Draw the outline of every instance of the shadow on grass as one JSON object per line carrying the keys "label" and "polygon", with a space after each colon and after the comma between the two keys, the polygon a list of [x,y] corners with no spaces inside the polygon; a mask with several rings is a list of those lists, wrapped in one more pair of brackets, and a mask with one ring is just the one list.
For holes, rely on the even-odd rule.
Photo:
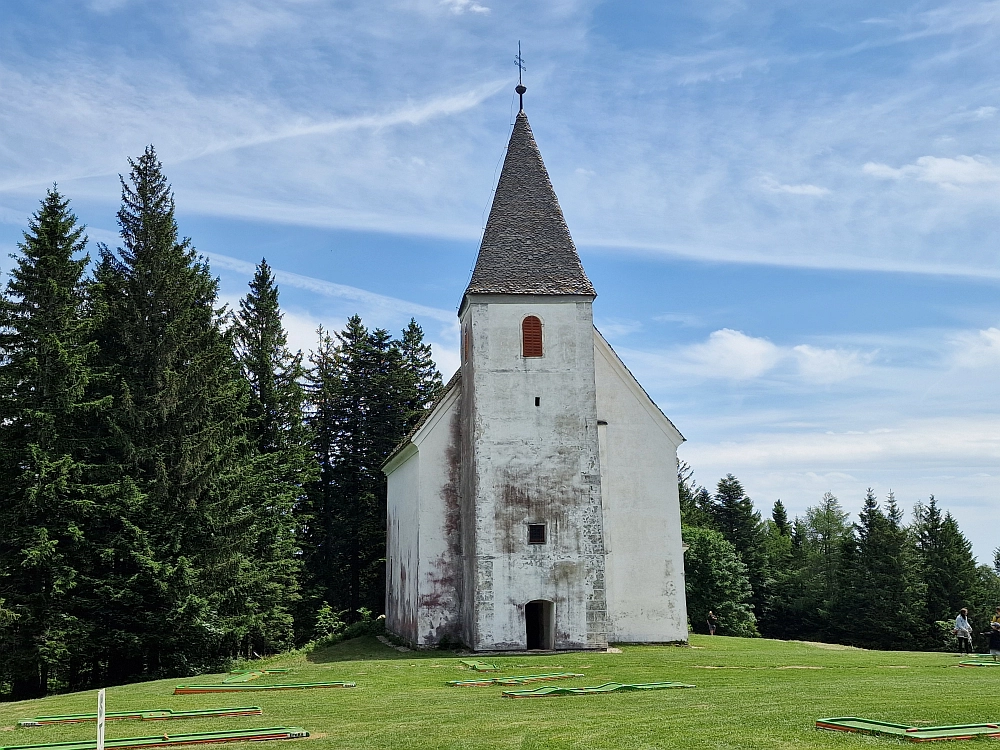
{"label": "shadow on grass", "polygon": [[306,657],[307,661],[313,663],[330,663],[363,660],[404,660],[454,658],[458,656],[455,652],[448,650],[414,650],[401,652],[392,647],[385,645],[372,636],[362,636],[311,652]]}

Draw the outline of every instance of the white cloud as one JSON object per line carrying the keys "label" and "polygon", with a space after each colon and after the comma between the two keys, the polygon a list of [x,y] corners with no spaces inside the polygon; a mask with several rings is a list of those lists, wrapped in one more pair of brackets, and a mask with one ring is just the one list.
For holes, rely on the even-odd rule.
{"label": "white cloud", "polygon": [[743,380],[758,377],[774,367],[782,357],[781,349],[766,339],[748,336],[742,332],[726,328],[713,332],[706,342],[689,346],[678,352],[680,360],[688,365],[690,369],[705,377],[716,377]]}
{"label": "white cloud", "polygon": [[974,110],[974,117],[977,119],[989,119],[995,116],[996,112],[998,111],[996,107],[990,106],[984,106]]}
{"label": "white cloud", "polygon": [[874,353],[865,354],[861,352],[836,349],[825,349],[803,344],[792,348],[793,354],[797,361],[800,374],[808,381],[820,383],[830,383],[837,382],[861,375],[874,357]]}
{"label": "white cloud", "polygon": [[779,183],[776,179],[771,176],[765,175],[760,178],[760,184],[762,188],[770,192],[791,194],[795,195],[818,196],[828,195],[831,191],[827,188],[807,183],[803,184],[785,184]]}
{"label": "white cloud", "polygon": [[971,368],[978,368],[986,366],[995,367],[1000,364],[1000,329],[992,327],[987,329],[974,332],[962,332],[954,337],[953,342],[952,362],[956,367]]}
{"label": "white cloud", "polygon": [[900,180],[906,177],[947,187],[1000,182],[1000,168],[984,156],[961,156],[955,158],[924,156],[917,159],[914,163],[897,168],[882,163],[868,162],[861,168],[864,173],[875,177]]}
{"label": "white cloud", "polygon": [[441,0],[441,5],[447,7],[452,13],[459,14],[470,12],[481,14],[486,14],[490,12],[490,8],[479,4],[473,0]]}

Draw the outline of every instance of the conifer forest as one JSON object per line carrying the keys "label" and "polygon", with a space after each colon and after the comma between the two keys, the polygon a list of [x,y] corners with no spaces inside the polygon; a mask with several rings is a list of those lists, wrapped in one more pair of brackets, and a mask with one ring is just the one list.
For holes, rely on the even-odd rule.
{"label": "conifer forest", "polygon": [[[369,620],[384,611],[385,484],[380,465],[436,399],[443,382],[415,320],[397,335],[352,317],[341,331],[319,330],[315,349],[305,354],[288,350],[274,274],[263,259],[237,309],[222,307],[208,261],[178,232],[173,193],[151,146],[123,176],[119,247],[91,246],[66,197],[51,188],[27,227],[0,300],[0,694],[15,700],[153,677],[184,676],[224,668],[233,660],[284,651],[335,634],[347,623]],[[678,469],[689,618],[694,632],[707,632],[707,611],[717,614],[720,634],[813,640],[887,649],[944,649],[952,643],[952,622],[959,608],[968,606],[974,626],[985,625],[1000,600],[1000,549],[991,565],[977,564],[969,543],[950,514],[932,496],[907,514],[892,497],[867,496],[855,521],[829,493],[800,518],[789,518],[779,499],[765,520],[732,474],[711,489],[698,485],[684,463]]]}

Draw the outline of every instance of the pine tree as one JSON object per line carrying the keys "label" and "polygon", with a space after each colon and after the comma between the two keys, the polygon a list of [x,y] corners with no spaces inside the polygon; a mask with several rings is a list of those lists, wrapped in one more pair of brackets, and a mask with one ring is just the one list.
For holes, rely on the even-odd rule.
{"label": "pine tree", "polygon": [[433,404],[442,389],[442,378],[432,358],[431,345],[424,343],[422,329],[412,318],[396,345],[402,364],[402,396],[404,400],[405,416],[404,428],[408,430],[415,426]]}
{"label": "pine tree", "polygon": [[843,550],[851,531],[848,513],[843,510],[837,497],[827,491],[818,506],[807,508],[805,522],[806,534],[805,538],[806,552],[805,562],[809,570],[807,576],[812,582],[810,587],[814,593],[815,607],[821,618],[816,624],[827,635],[833,634],[829,624],[830,611],[838,598],[838,584],[842,577]]}
{"label": "pine tree", "polygon": [[[976,587],[978,576],[971,545],[961,532],[953,517],[947,512],[943,517],[933,494],[926,505],[918,505],[915,509],[915,529],[926,591],[926,608],[930,622],[951,620],[962,607],[967,606]],[[936,633],[931,633],[931,641],[936,645]]]}
{"label": "pine tree", "polygon": [[246,654],[281,650],[293,643],[292,612],[300,598],[298,582],[300,566],[296,547],[294,509],[301,503],[306,486],[314,479],[315,467],[302,414],[304,398],[302,355],[288,350],[274,277],[266,261],[262,259],[250,284],[250,291],[241,302],[233,327],[237,356],[249,390],[247,427],[250,445],[246,480],[253,505],[253,539],[246,557],[247,593],[254,618],[241,649]]}
{"label": "pine tree", "polygon": [[767,560],[764,545],[764,530],[760,515],[754,508],[752,501],[745,493],[741,484],[735,476],[729,474],[719,481],[711,508],[714,525],[734,547],[748,569],[748,576],[753,590],[752,601],[758,621],[766,618],[767,600],[769,594]]}
{"label": "pine tree", "polygon": [[926,619],[923,604],[925,595],[914,538],[901,524],[902,514],[890,492],[885,513],[879,506],[873,491],[869,488],[852,536],[845,546],[838,605],[838,620],[848,643],[869,648],[888,649],[911,648],[924,632]]}
{"label": "pine tree", "polygon": [[699,486],[695,480],[693,467],[678,458],[677,471],[679,503],[682,525],[708,528],[712,527],[712,521],[710,513],[711,499],[706,489]]}
{"label": "pine tree", "polygon": [[322,332],[319,347],[310,357],[312,368],[309,377],[310,424],[321,475],[310,491],[308,505],[302,509],[303,539],[309,583],[309,596],[314,611],[323,603],[353,619],[361,607],[379,613],[384,607],[386,481],[380,467],[402,437],[423,416],[439,390],[441,381],[419,327],[413,320],[397,342],[383,329],[368,330],[357,315],[334,337]]}
{"label": "pine tree", "polygon": [[772,509],[772,520],[777,531],[780,535],[789,536],[792,528],[789,523],[786,509],[780,499],[776,500]]}
{"label": "pine tree", "polygon": [[179,240],[173,196],[152,146],[133,161],[128,179],[122,178],[122,207],[118,214],[123,244],[115,254],[103,247],[94,290],[104,318],[99,337],[102,368],[115,403],[114,418],[108,426],[106,456],[108,475],[130,479],[137,491],[110,518],[109,543],[123,558],[109,561],[105,576],[119,585],[102,636],[110,681],[143,672],[188,673],[211,665],[235,650],[247,631],[250,615],[245,597],[243,555],[253,528],[254,506],[242,481],[246,394],[220,310],[216,308],[217,282],[188,239]]}
{"label": "pine tree", "polygon": [[0,310],[0,513],[0,603],[6,601],[3,620],[8,629],[0,641],[0,683],[9,679],[14,700],[45,695],[52,677],[68,682],[71,661],[80,662],[88,640],[88,625],[81,619],[76,596],[80,573],[88,564],[87,532],[96,490],[88,462],[89,451],[82,424],[103,405],[91,399],[88,391],[93,356],[83,274],[89,258],[84,254],[86,239],[66,201],[55,188],[50,190],[28,226]]}
{"label": "pine tree", "polygon": [[379,583],[379,561],[384,559],[385,536],[384,477],[380,474],[381,458],[386,456],[403,432],[405,411],[400,394],[401,369],[387,332],[380,330],[369,332],[358,316],[353,316],[335,339],[325,335],[311,359],[314,368],[310,375],[311,419],[322,476],[310,494],[312,523],[309,566],[313,600],[324,601],[354,617],[361,606],[381,612],[384,583]]}

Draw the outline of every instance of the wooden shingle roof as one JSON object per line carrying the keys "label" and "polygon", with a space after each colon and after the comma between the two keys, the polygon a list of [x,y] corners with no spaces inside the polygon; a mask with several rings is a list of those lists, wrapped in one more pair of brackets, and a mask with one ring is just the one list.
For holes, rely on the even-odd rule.
{"label": "wooden shingle roof", "polygon": [[465,294],[596,295],[596,291],[585,273],[523,109],[517,116],[472,277]]}

